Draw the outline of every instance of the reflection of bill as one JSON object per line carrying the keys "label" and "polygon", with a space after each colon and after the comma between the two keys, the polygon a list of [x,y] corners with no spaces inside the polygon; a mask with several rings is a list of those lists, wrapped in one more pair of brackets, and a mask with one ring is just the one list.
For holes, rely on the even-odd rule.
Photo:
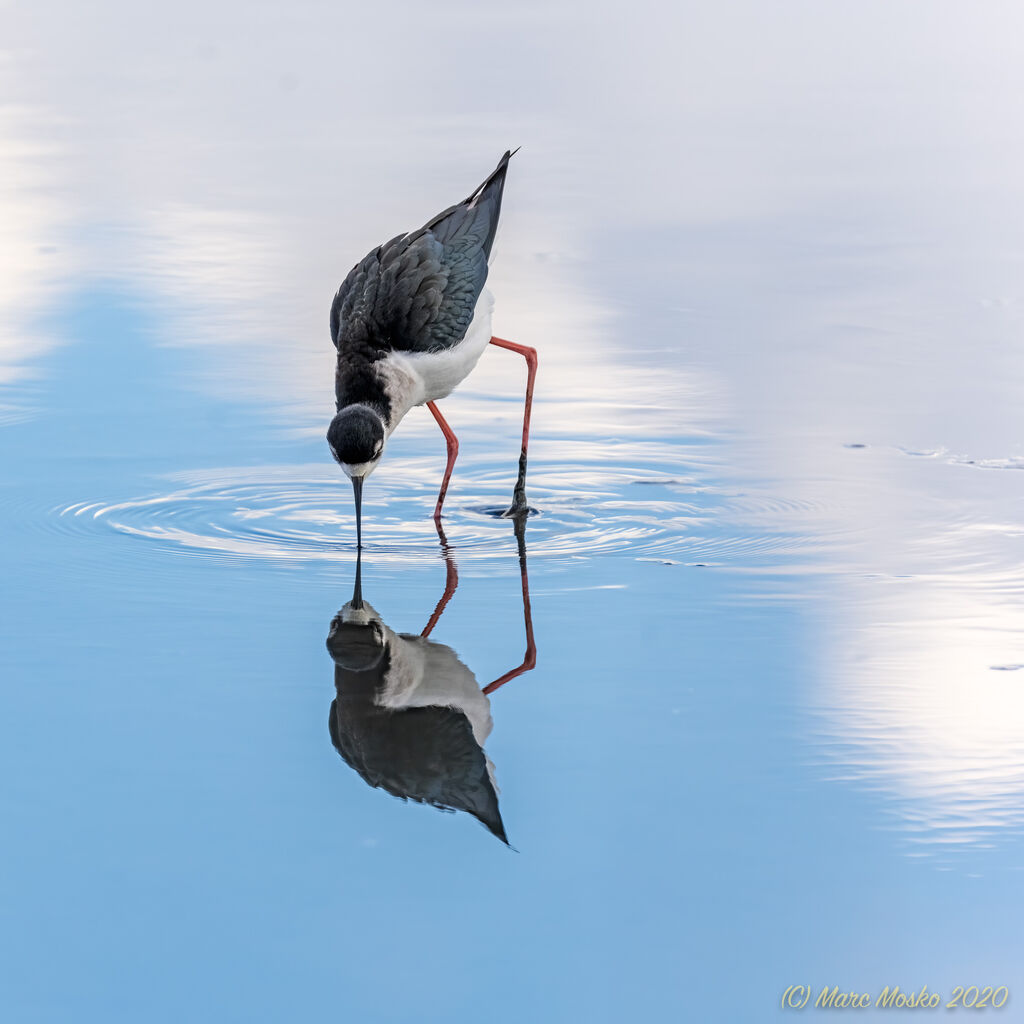
{"label": "reflection of bill", "polygon": [[446,810],[463,810],[475,817],[503,842],[508,842],[499,809],[494,766],[483,749],[493,725],[488,695],[509,680],[533,668],[536,656],[529,599],[524,532],[525,521],[516,522],[528,651],[522,664],[483,688],[452,648],[430,639],[430,634],[458,586],[457,568],[442,537],[448,573],[445,590],[425,629],[419,635],[394,632],[361,596],[361,565],[357,563],[354,596],[333,619],[326,645],[335,665],[336,697],[331,706],[329,723],[332,742],[343,759],[369,784],[399,797]]}

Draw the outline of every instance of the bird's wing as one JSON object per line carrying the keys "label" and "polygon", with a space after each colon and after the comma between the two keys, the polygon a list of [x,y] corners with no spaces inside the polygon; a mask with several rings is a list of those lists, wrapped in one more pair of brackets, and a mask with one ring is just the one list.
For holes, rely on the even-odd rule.
{"label": "bird's wing", "polygon": [[499,220],[502,194],[510,152],[505,153],[494,172],[463,202],[444,211],[416,232],[399,236],[372,251],[352,269],[336,295],[331,309],[331,335],[336,348],[345,334],[357,329],[380,346],[401,351],[436,351],[454,346],[464,338],[488,274],[487,264]]}

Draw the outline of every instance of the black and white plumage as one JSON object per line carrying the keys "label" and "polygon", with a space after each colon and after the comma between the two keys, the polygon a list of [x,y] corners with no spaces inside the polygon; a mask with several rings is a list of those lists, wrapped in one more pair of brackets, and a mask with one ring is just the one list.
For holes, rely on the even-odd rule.
{"label": "black and white plumage", "polygon": [[525,485],[526,453],[536,354],[535,350],[491,336],[492,298],[485,288],[511,152],[506,152],[488,178],[463,201],[429,220],[422,228],[396,237],[370,252],[352,269],[334,297],[330,319],[331,336],[337,352],[335,383],[336,413],[326,435],[332,453],[354,484],[358,536],[361,546],[361,498],[363,481],[380,462],[388,438],[411,407],[426,404],[446,437],[448,460],[434,515],[438,521],[458,449],[457,438],[434,403],[449,394],[471,372],[489,343],[518,352],[527,358],[528,377],[520,471],[510,515],[526,514]]}
{"label": "black and white plumage", "polygon": [[476,678],[451,648],[421,636],[394,633],[367,602],[348,603],[332,621],[327,647],[335,664],[336,699],[331,704],[329,725],[332,742],[340,755],[368,784],[400,798],[426,804],[444,810],[462,810],[476,817],[495,837],[508,844],[498,805],[493,765],[482,747],[492,728],[490,702],[477,683]]}
{"label": "black and white plumage", "polygon": [[387,438],[410,408],[446,397],[473,368],[490,340],[491,297],[484,292],[490,255],[497,227],[510,152],[505,153],[494,172],[465,201],[449,208],[416,231],[396,237],[372,251],[352,268],[335,296],[330,315],[331,338],[337,350],[336,389],[337,413],[327,434],[332,451],[349,476],[367,476],[377,464]]}

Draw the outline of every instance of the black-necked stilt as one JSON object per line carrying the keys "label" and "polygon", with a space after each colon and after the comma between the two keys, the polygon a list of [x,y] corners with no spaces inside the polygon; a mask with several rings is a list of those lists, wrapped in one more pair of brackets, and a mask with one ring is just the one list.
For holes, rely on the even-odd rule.
{"label": "black-necked stilt", "polygon": [[470,373],[489,343],[524,355],[528,369],[521,455],[513,502],[506,516],[526,514],[525,479],[530,416],[537,357],[535,349],[491,336],[492,296],[484,289],[490,255],[498,223],[507,168],[512,152],[506,152],[492,174],[464,201],[442,212],[417,230],[397,237],[373,250],[351,270],[333,300],[330,321],[332,339],[337,350],[336,413],[326,435],[333,455],[353,482],[357,520],[357,545],[361,545],[361,498],[363,481],[378,464],[388,438],[411,407],[426,404],[446,438],[447,464],[433,515],[438,521],[458,450],[458,440],[435,403],[448,395]]}

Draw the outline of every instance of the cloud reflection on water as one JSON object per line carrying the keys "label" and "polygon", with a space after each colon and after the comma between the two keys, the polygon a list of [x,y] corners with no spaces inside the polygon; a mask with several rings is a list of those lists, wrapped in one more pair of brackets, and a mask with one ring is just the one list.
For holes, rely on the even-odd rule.
{"label": "cloud reflection on water", "polygon": [[32,377],[31,360],[58,342],[51,334],[32,327],[32,318],[45,310],[61,287],[65,287],[77,255],[67,236],[67,198],[54,186],[59,177],[55,169],[61,156],[58,145],[37,134],[40,113],[32,108],[0,104],[0,166],[4,171],[0,183],[0,270],[0,385],[8,385],[7,393],[0,397],[0,420],[29,414],[25,402],[8,387]]}

